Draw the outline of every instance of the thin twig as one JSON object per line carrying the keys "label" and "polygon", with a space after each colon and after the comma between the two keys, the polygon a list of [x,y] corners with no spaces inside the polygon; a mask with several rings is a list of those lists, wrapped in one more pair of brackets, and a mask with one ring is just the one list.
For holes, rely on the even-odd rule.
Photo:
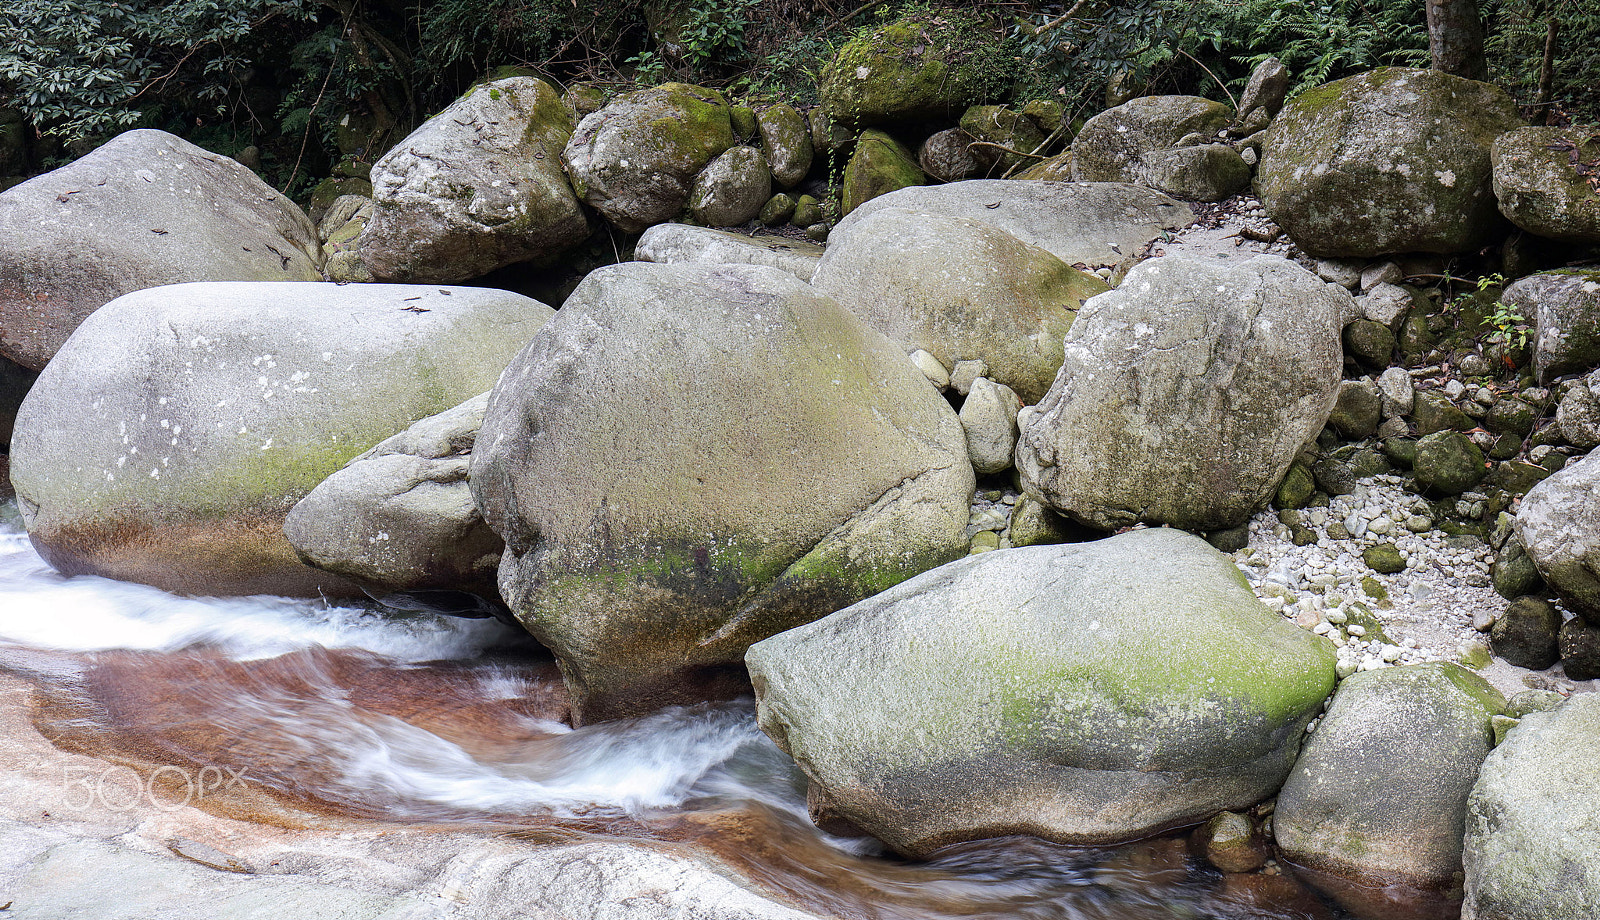
{"label": "thin twig", "polygon": [[330,65],[322,85],[316,98],[308,114],[307,123],[297,157],[289,177],[284,186],[285,194],[291,189],[300,167],[317,111],[338,61],[337,48],[333,48],[330,55]]}
{"label": "thin twig", "polygon": [[1034,29],[1032,34],[1036,37],[1059,26],[1074,16],[1087,0],[1078,0],[1073,5],[1057,18]]}
{"label": "thin twig", "polygon": [[1031,153],[1027,153],[1001,144],[984,141],[974,141],[967,144],[968,148],[979,146],[995,148],[1015,155],[1043,160],[1049,157]]}
{"label": "thin twig", "polygon": [[1173,49],[1187,58],[1199,66],[1218,83],[1219,86],[1228,97],[1237,114],[1238,104],[1237,100],[1227,88],[1224,82],[1204,64],[1184,50],[1180,46]]}

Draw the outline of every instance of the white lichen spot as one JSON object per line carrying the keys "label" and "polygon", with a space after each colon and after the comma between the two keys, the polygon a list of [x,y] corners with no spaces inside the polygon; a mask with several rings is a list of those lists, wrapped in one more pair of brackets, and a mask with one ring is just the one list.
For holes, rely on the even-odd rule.
{"label": "white lichen spot", "polygon": [[1435,171],[1434,176],[1443,186],[1454,188],[1456,177],[1453,171],[1449,170]]}
{"label": "white lichen spot", "polygon": [[268,438],[258,449],[263,451],[271,449],[273,442],[273,438]]}

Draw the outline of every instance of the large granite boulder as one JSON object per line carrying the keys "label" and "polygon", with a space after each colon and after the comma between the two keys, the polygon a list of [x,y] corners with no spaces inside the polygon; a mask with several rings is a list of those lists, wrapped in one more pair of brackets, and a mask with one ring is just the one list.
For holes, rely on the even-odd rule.
{"label": "large granite boulder", "polygon": [[749,146],[734,146],[718,156],[695,178],[687,205],[697,220],[714,227],[742,225],[755,218],[772,195],[772,175],[761,152]]}
{"label": "large granite boulder", "polygon": [[372,167],[374,212],[360,238],[360,258],[376,279],[445,284],[472,278],[509,264],[527,261],[546,263],[589,236],[589,220],[566,177],[559,158],[572,134],[572,124],[557,92],[545,81],[531,77],[514,77],[476,86],[395,146]]}
{"label": "large granite boulder", "polygon": [[1101,279],[1071,267],[1050,253],[985,224],[961,217],[934,216],[903,209],[879,209],[867,218],[836,228],[811,282],[909,351],[924,349],[950,369],[962,360],[983,360],[988,377],[1013,389],[1028,404],[1038,403],[1048,389],[1063,359],[1062,343],[1083,300],[1108,289]]}
{"label": "large granite boulder", "polygon": [[937,25],[906,17],[855,37],[843,44],[823,70],[819,87],[820,106],[829,122],[849,129],[930,121],[953,121],[960,117],[978,90],[975,68],[957,56]]}
{"label": "large granite boulder", "polygon": [[293,202],[267,185],[245,166],[158,130],[134,130],[118,136],[85,157],[0,193],[0,355],[32,370],[42,369],[87,315],[123,294],[151,287],[189,281],[320,281],[321,248],[314,225]]}
{"label": "large granite boulder", "polygon": [[500,290],[377,285],[200,283],[148,289],[122,297],[91,315],[40,377],[17,415],[12,476],[30,536],[42,555],[62,573],[100,575],[185,593],[214,595],[351,593],[350,583],[301,563],[283,533],[283,518],[301,498],[358,454],[423,417],[439,413],[492,386],[501,370],[554,311],[530,299]]}
{"label": "large granite boulder", "polygon": [[497,573],[504,542],[486,525],[466,483],[472,451],[489,398],[486,392],[442,413],[424,419],[361,454],[314,488],[294,506],[284,521],[284,534],[304,562],[352,581],[377,597],[396,593],[460,591],[498,602]]}
{"label": "large granite boulder", "polygon": [[1523,125],[1512,98],[1497,87],[1437,71],[1386,67],[1326,84],[1296,96],[1273,121],[1264,145],[1255,188],[1271,216],[1305,252],[1318,257],[1365,257],[1402,252],[1459,253],[1485,245],[1501,223],[1492,187],[1490,149],[1498,135]]}
{"label": "large granite boulder", "polygon": [[1142,184],[1184,200],[1207,202],[1221,201],[1243,191],[1250,183],[1251,167],[1232,147],[1218,142],[1151,152],[1142,157],[1138,180]]}
{"label": "large granite boulder", "polygon": [[487,520],[508,544],[500,569],[500,592],[518,618],[558,656],[580,721],[593,722],[743,690],[742,655],[748,644],[852,603],[966,552],[965,526],[974,482],[960,421],[899,348],[832,300],[776,268],[631,262],[599,269],[583,280],[548,327],[519,355],[497,384],[473,457],[470,484]]}
{"label": "large granite boulder", "polygon": [[642,234],[635,247],[635,258],[641,261],[661,263],[693,262],[715,264],[740,264],[763,265],[783,270],[803,281],[810,281],[824,251],[823,247],[814,243],[777,236],[752,237],[746,234],[673,223],[652,226]]}
{"label": "large granite boulder", "polygon": [[1125,183],[1075,183],[1051,181],[971,180],[947,184],[909,188],[885,194],[857,207],[836,226],[834,234],[849,234],[852,226],[881,209],[900,208],[931,215],[964,218],[981,222],[1048,251],[1069,265],[1112,266],[1137,256],[1147,243],[1161,236],[1164,231],[1183,227],[1195,221],[1191,208],[1161,193]]}
{"label": "large granite boulder", "polygon": [[577,195],[624,233],[637,233],[651,225],[675,218],[684,208],[696,177],[710,162],[734,144],[728,104],[720,92],[696,86],[670,83],[622,95],[581,121],[562,155]]}
{"label": "large granite boulder", "polygon": [[1462,891],[1462,847],[1468,796],[1494,741],[1489,719],[1505,710],[1506,700],[1481,677],[1452,663],[1433,663],[1360,672],[1342,682],[1327,713],[1309,737],[1278,798],[1272,825],[1281,855],[1303,871],[1310,881],[1360,917],[1426,916],[1429,909],[1457,907]]}
{"label": "large granite boulder", "polygon": [[1600,451],[1594,451],[1578,462],[1572,463],[1535,485],[1523,498],[1516,516],[1516,533],[1545,583],[1589,622],[1600,627]]}
{"label": "large granite boulder", "polygon": [[1077,177],[1083,181],[1143,183],[1146,178],[1146,159],[1148,155],[1178,147],[1180,140],[1197,133],[1213,140],[1231,122],[1233,112],[1226,105],[1198,96],[1168,95],[1139,97],[1101,112],[1086,122],[1073,141],[1072,149]]}
{"label": "large granite boulder", "polygon": [[1469,800],[1464,849],[1466,889],[1462,920],[1591,920],[1600,904],[1600,760],[1594,756],[1595,741],[1600,737],[1600,694],[1575,695],[1554,711],[1527,713],[1484,762]]}
{"label": "large granite boulder", "polygon": [[1600,180],[1579,170],[1600,159],[1600,141],[1591,129],[1544,127],[1522,127],[1496,137],[1491,149],[1494,191],[1501,213],[1520,228],[1538,236],[1579,244],[1600,244]]}
{"label": "large granite boulder", "polygon": [[837,813],[901,852],[918,856],[961,840],[1026,833],[1069,844],[1103,844],[1133,839],[1203,820],[1221,810],[1245,808],[1274,792],[1293,764],[1304,728],[1335,684],[1332,645],[1275,615],[1257,600],[1233,563],[1197,537],[1170,529],[1143,529],[1100,541],[994,551],[942,566],[845,610],[753,645],[747,655],[763,730],[790,754]]}
{"label": "large granite boulder", "polygon": [[1517,280],[1505,288],[1502,299],[1505,304],[1534,323],[1532,364],[1537,378],[1542,384],[1565,374],[1587,372],[1600,366],[1600,266],[1538,273]]}
{"label": "large granite boulder", "polygon": [[1140,522],[1161,523],[1204,532],[1237,526],[1268,501],[1299,452],[1322,429],[1335,403],[1342,370],[1341,326],[1354,307],[1348,292],[1279,257],[1262,256],[1234,265],[1170,256],[1137,264],[1118,288],[1085,303],[1066,340],[1063,368],[1021,434],[1016,462],[1026,491],[1082,523],[1107,530]]}

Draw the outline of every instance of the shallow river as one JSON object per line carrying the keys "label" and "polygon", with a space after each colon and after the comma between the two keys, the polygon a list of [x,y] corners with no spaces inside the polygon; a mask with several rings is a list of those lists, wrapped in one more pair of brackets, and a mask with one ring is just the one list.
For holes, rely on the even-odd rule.
{"label": "shallow river", "polygon": [[153,777],[190,776],[174,788],[202,789],[219,768],[247,778],[248,796],[229,788],[196,805],[270,822],[277,807],[393,822],[495,829],[536,839],[589,834],[668,841],[713,852],[773,891],[816,912],[854,918],[1006,917],[1072,920],[1183,918],[1331,918],[1337,916],[1284,876],[1224,877],[1187,857],[1182,839],[1155,840],[1116,849],[1067,848],[1024,837],[953,846],[918,864],[883,854],[870,841],[825,836],[806,819],[804,777],[756,727],[752,701],[672,709],[642,718],[571,730],[558,673],[547,654],[518,632],[494,621],[385,614],[366,608],[268,597],[196,599],[93,577],[62,578],[36,555],[17,525],[14,505],[0,505],[0,668],[25,677],[37,687],[36,725],[60,747],[129,764]]}

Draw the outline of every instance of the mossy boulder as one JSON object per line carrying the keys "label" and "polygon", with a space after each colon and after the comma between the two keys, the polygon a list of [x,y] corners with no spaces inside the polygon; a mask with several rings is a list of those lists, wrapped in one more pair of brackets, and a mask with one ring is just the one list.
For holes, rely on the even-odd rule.
{"label": "mossy boulder", "polygon": [[1512,99],[1497,87],[1437,71],[1386,67],[1326,84],[1300,94],[1288,103],[1269,128],[1256,181],[1257,192],[1272,217],[1305,252],[1318,257],[1364,257],[1403,252],[1459,253],[1485,245],[1502,224],[1492,189],[1490,147],[1498,136],[1523,124]]}
{"label": "mossy boulder", "polygon": [[1487,474],[1483,452],[1464,433],[1457,431],[1441,431],[1419,438],[1412,469],[1419,487],[1434,494],[1455,495],[1471,489],[1484,479]]}
{"label": "mossy boulder", "polygon": [[1087,301],[1067,335],[1063,368],[1021,434],[1016,461],[1025,489],[1056,509],[1090,526],[1109,530],[1143,522],[1206,532],[1236,527],[1270,499],[1304,446],[1323,428],[1334,405],[1342,364],[1338,329],[1351,304],[1349,295],[1282,257],[1259,257],[1235,265],[1170,256],[1135,265],[1118,288]]}
{"label": "mossy boulder", "polygon": [[965,180],[977,172],[979,165],[971,147],[976,138],[959,128],[951,128],[936,132],[928,137],[919,148],[917,157],[919,165],[926,175],[938,182],[947,183]]}
{"label": "mossy boulder", "polygon": [[1419,435],[1425,436],[1444,431],[1467,431],[1475,427],[1475,422],[1440,391],[1417,391],[1414,396],[1412,415]]}
{"label": "mossy boulder", "polygon": [[970,108],[963,114],[958,127],[979,144],[970,150],[979,169],[996,178],[1002,177],[1019,164],[1039,162],[1036,158],[1027,156],[1035,153],[1045,140],[1045,134],[1034,121],[1015,109],[997,105],[979,105]]}
{"label": "mossy boulder", "polygon": [[1407,566],[1407,561],[1400,553],[1397,547],[1392,542],[1384,542],[1366,548],[1362,553],[1362,559],[1368,567],[1380,574],[1394,574],[1404,571]]}
{"label": "mossy boulder", "polygon": [[310,193],[306,214],[312,222],[320,225],[333,205],[343,198],[356,196],[370,199],[373,189],[370,179],[357,177],[329,177],[316,184]]}
{"label": "mossy boulder", "polygon": [[1139,97],[1101,112],[1086,122],[1073,141],[1072,148],[1078,180],[1144,183],[1146,178],[1146,156],[1177,148],[1181,140],[1194,133],[1213,138],[1230,123],[1232,112],[1226,105],[1198,96],[1169,95]]}
{"label": "mossy boulder", "polygon": [[1592,624],[1600,625],[1600,452],[1594,452],[1554,473],[1527,492],[1516,514],[1516,534],[1545,582],[1573,609]]}
{"label": "mossy boulder", "polygon": [[1490,635],[1491,651],[1497,656],[1516,666],[1536,670],[1543,670],[1552,666],[1561,658],[1558,641],[1563,618],[1560,612],[1548,602],[1537,597],[1525,596],[1514,600],[1495,623]]}
{"label": "mossy boulder", "polygon": [[912,152],[892,136],[880,130],[867,130],[862,133],[844,172],[842,194],[842,212],[847,215],[866,202],[883,195],[905,188],[924,184],[927,180]]}
{"label": "mossy boulder", "polygon": [[1250,183],[1251,167],[1233,148],[1225,144],[1212,143],[1151,152],[1143,156],[1138,182],[1183,200],[1206,202],[1222,201],[1244,190]]}
{"label": "mossy boulder", "polygon": [[679,83],[669,83],[620,96],[579,123],[562,155],[573,186],[579,197],[624,233],[636,233],[653,224],[673,219],[684,207],[696,176],[712,161],[735,143],[727,101],[718,91]]}
{"label": "mossy boulder", "polygon": [[1460,898],[1462,847],[1469,797],[1480,766],[1492,747],[1491,717],[1505,710],[1505,698],[1483,679],[1452,663],[1431,663],[1360,672],[1345,679],[1279,793],[1272,824],[1280,852],[1312,882],[1358,916],[1422,916],[1403,912],[1406,896],[1445,905]]}
{"label": "mossy boulder", "polygon": [[862,317],[867,323],[910,351],[924,349],[949,369],[964,360],[983,360],[990,378],[1011,388],[1027,405],[1037,403],[1048,390],[1063,359],[1062,343],[1082,302],[1108,289],[1102,280],[1072,267],[1046,251],[974,220],[889,207],[837,227],[811,281],[813,285]]}
{"label": "mossy boulder", "polygon": [[1093,542],[992,551],[940,567],[836,614],[753,645],[746,658],[756,688],[760,727],[795,760],[841,815],[902,853],[920,855],[961,840],[1026,833],[1066,844],[1112,844],[1203,820],[1221,810],[1247,808],[1276,789],[1294,760],[1304,727],[1335,684],[1332,644],[1294,626],[1258,602],[1232,561],[1193,535],[1157,527]]}
{"label": "mossy boulder", "polygon": [[593,722],[746,691],[741,662],[748,644],[839,609],[967,552],[966,524],[974,480],[959,419],[901,350],[837,303],[780,270],[754,266],[629,262],[592,271],[497,383],[473,456],[470,484],[487,521],[507,543],[500,570],[500,593],[520,621],[558,657],[579,722]]}
{"label": "mossy boulder", "polygon": [[1537,236],[1578,244],[1600,244],[1600,193],[1577,167],[1600,160],[1600,141],[1591,130],[1551,127],[1523,127],[1501,134],[1492,145],[1493,185],[1500,212],[1514,224]]}
{"label": "mossy boulder", "polygon": [[771,171],[773,181],[779,188],[788,189],[799,183],[809,172],[814,156],[814,148],[808,121],[790,105],[778,104],[763,109],[757,115],[761,146]]}
{"label": "mossy boulder", "polygon": [[950,17],[930,23],[908,16],[873,30],[865,31],[843,44],[824,68],[819,86],[820,105],[831,122],[852,128],[957,119],[980,91],[983,76],[968,52],[957,45],[968,44],[950,33],[944,22],[952,22]]}
{"label": "mossy boulder", "polygon": [[1366,367],[1379,368],[1388,366],[1393,359],[1396,346],[1396,337],[1386,325],[1367,319],[1359,318],[1351,321],[1343,330],[1342,337],[1345,348],[1349,355]]}
{"label": "mossy boulder", "polygon": [[476,86],[388,152],[373,168],[373,214],[360,242],[360,258],[376,279],[422,283],[447,283],[470,279],[519,261],[547,264],[589,237],[590,221],[561,168],[560,155],[572,134],[572,124],[555,88],[534,77],[514,77]]}
{"label": "mossy boulder", "polygon": [[1065,182],[1073,181],[1075,174],[1073,155],[1070,149],[1047,159],[1037,162],[1015,175],[1014,179],[1033,180],[1045,180]]}
{"label": "mossy boulder", "polygon": [[1536,379],[1542,383],[1568,373],[1585,373],[1600,365],[1600,266],[1539,273],[1520,278],[1505,288],[1502,299],[1509,308],[1534,323],[1532,363]]}
{"label": "mossy boulder", "polygon": [[283,533],[283,518],[300,499],[362,452],[420,419],[443,411],[492,386],[499,372],[554,312],[536,301],[505,291],[469,288],[283,283],[201,283],[160,287],[126,295],[94,313],[40,377],[18,414],[12,445],[12,474],[33,543],[57,570],[151,584],[175,592],[215,595],[351,593],[349,582],[301,563]]}
{"label": "mossy boulder", "polygon": [[1382,401],[1377,386],[1369,379],[1342,381],[1339,386],[1335,406],[1327,421],[1346,438],[1352,440],[1360,440],[1371,436],[1375,433],[1381,419]]}
{"label": "mossy boulder", "polygon": [[745,146],[735,146],[720,154],[696,177],[687,205],[696,219],[711,227],[740,226],[755,218],[771,196],[772,177],[764,157],[757,149]]}
{"label": "mossy boulder", "polygon": [[0,192],[0,356],[35,371],[42,368],[88,315],[123,294],[162,285],[193,281],[321,281],[322,253],[315,226],[297,206],[242,165],[160,130],[126,131],[79,160]]}
{"label": "mossy boulder", "polygon": [[1464,843],[1465,901],[1462,916],[1471,920],[1589,920],[1600,902],[1600,759],[1594,756],[1595,739],[1600,736],[1600,694],[1576,694],[1552,712],[1529,712],[1484,761],[1469,799]]}

